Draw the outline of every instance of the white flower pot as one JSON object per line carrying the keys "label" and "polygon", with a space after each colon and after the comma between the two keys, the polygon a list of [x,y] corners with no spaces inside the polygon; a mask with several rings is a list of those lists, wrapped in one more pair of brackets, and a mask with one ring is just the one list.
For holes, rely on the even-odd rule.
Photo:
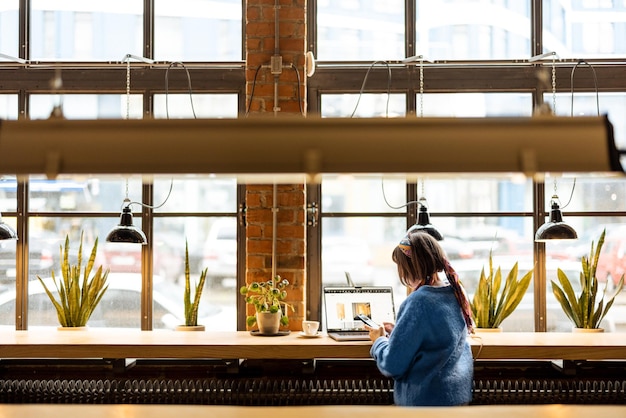
{"label": "white flower pot", "polygon": [[496,327],[498,328],[474,328],[475,333],[499,333],[503,332],[503,329],[500,327]]}
{"label": "white flower pot", "polygon": [[579,328],[573,327],[572,330],[572,332],[577,333],[600,333],[604,332],[604,329],[602,328]]}
{"label": "white flower pot", "polygon": [[177,327],[176,325],[175,331],[205,331],[205,326],[203,325],[187,326],[189,325],[178,325]]}

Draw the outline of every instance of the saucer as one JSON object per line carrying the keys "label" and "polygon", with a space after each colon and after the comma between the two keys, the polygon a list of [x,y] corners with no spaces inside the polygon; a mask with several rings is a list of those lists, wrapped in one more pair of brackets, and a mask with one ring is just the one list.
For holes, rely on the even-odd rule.
{"label": "saucer", "polygon": [[305,331],[298,332],[300,337],[309,338],[317,338],[322,336],[323,335],[319,332],[313,335],[309,335],[305,333],[303,332]]}

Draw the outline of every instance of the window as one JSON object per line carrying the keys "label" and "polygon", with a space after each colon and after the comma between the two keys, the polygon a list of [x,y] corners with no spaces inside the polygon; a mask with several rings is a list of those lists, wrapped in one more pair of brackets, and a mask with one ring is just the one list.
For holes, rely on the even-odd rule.
{"label": "window", "polygon": [[159,60],[176,61],[237,61],[242,59],[242,2],[237,0],[223,0],[219,1],[199,0],[155,0],[155,58]]}
{"label": "window", "polygon": [[142,56],[142,26],[143,4],[142,0],[112,0],[105,2],[88,2],[77,0],[32,0],[30,33],[31,59],[35,60],[92,61],[122,61],[127,53]]}

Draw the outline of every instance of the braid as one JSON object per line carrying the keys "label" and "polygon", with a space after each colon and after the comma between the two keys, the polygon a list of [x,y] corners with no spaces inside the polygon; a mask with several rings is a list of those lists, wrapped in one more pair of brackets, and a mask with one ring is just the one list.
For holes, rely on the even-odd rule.
{"label": "braid", "polygon": [[461,284],[457,274],[447,259],[445,261],[445,266],[444,270],[450,284],[453,289],[458,302],[461,308],[462,313],[468,329],[468,333],[473,333],[474,329],[471,307],[464,289]]}

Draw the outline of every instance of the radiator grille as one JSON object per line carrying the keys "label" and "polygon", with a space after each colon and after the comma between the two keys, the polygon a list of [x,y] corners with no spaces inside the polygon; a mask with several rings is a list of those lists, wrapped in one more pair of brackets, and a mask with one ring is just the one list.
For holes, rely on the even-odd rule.
{"label": "radiator grille", "polygon": [[296,379],[282,380],[248,379],[243,380],[233,379],[165,380],[154,379],[150,380],[0,380],[0,402],[5,403],[113,403],[152,404],[204,404],[227,405],[311,405],[334,404],[357,404],[384,405],[393,403],[392,381],[386,380],[300,380]]}
{"label": "radiator grille", "polygon": [[[0,403],[97,403],[162,404],[252,405],[256,406],[271,405],[308,405],[353,404],[385,405],[393,403],[393,381],[385,379],[378,380],[249,379],[132,379],[86,380],[0,380]],[[543,403],[586,404],[626,404],[626,381],[554,380],[478,380],[474,382],[474,404],[539,404]]]}

